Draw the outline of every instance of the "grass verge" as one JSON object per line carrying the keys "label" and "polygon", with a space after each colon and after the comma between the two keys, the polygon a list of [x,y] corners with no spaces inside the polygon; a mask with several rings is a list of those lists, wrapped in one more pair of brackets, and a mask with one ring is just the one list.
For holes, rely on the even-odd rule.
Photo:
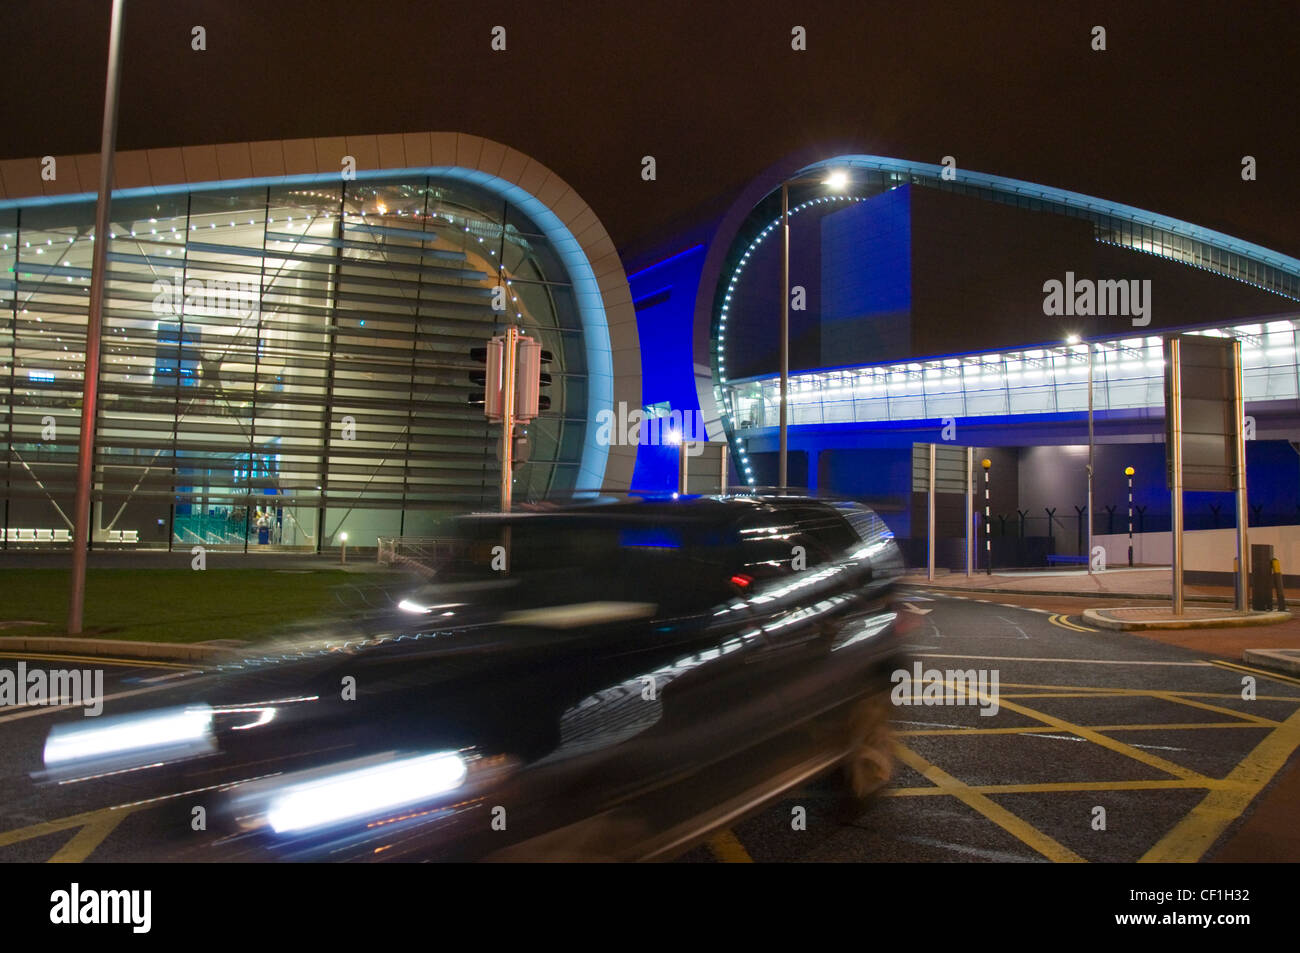
{"label": "grass verge", "polygon": [[[334,620],[385,604],[391,605],[392,595],[408,585],[403,576],[391,573],[351,573],[334,569],[307,570],[211,569],[201,572],[184,569],[94,568],[87,570],[84,636],[128,640],[188,643],[219,639],[259,640],[314,619]],[[60,569],[0,569],[0,636],[65,636],[70,572]]]}

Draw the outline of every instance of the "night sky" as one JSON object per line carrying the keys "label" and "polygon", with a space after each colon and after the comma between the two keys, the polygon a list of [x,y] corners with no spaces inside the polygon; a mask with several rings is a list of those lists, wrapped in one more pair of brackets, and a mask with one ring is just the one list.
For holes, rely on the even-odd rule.
{"label": "night sky", "polygon": [[[1038,3],[690,2],[603,3],[269,2],[265,0],[128,0],[119,149],[281,138],[429,130],[470,132],[506,143],[553,168],[585,197],[620,247],[638,244],[795,151],[820,144],[934,163],[952,154],[960,167],[1089,193],[1165,213],[1300,256],[1300,133],[1296,122],[1300,35],[1294,4],[1153,3]],[[5,92],[0,110],[0,158],[96,152],[99,144],[109,0],[2,0],[0,26]],[[191,51],[189,30],[198,23],[207,29],[207,52]],[[791,51],[790,29],[807,27],[808,51]],[[492,52],[490,30],[506,26],[508,51]],[[656,156],[658,180],[642,182],[640,159]],[[1107,27],[1107,51],[1090,49],[1092,26]],[[1257,157],[1258,181],[1241,181],[1244,155]]]}

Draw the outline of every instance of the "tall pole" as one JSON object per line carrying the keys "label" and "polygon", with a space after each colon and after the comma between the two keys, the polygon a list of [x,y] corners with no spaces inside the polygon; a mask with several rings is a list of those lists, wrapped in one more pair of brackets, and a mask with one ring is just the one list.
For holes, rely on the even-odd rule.
{"label": "tall pole", "polygon": [[1125,473],[1128,480],[1128,564],[1130,568],[1134,566],[1133,557],[1133,483],[1134,468],[1130,466],[1126,468]]}
{"label": "tall pole", "polygon": [[91,512],[90,498],[94,469],[94,456],[102,318],[106,281],[106,258],[110,235],[110,209],[117,121],[124,0],[113,0],[111,16],[100,157],[100,173],[95,225],[90,296],[86,333],[82,404],[75,506],[71,589],[69,599],[67,631],[71,635],[81,634],[83,626],[85,583]]}
{"label": "tall pole", "polygon": [[1232,363],[1235,428],[1235,445],[1237,464],[1235,468],[1235,496],[1237,527],[1236,539],[1238,554],[1237,565],[1238,571],[1235,581],[1235,607],[1241,611],[1249,610],[1247,589],[1250,555],[1248,543],[1248,511],[1244,433],[1244,406],[1242,382],[1241,346],[1240,338],[1232,341]]}
{"label": "tall pole", "polygon": [[965,572],[968,577],[972,575],[974,570],[974,556],[976,543],[973,532],[974,518],[974,478],[973,473],[974,455],[974,448],[969,446],[966,448],[965,463],[966,488],[965,525],[964,539],[965,543]]}
{"label": "tall pole", "polygon": [[1183,548],[1183,492],[1182,451],[1181,364],[1180,341],[1175,337],[1170,340],[1170,403],[1166,411],[1170,416],[1170,436],[1173,444],[1168,449],[1171,459],[1171,529],[1172,609],[1174,615],[1182,615],[1184,599],[1183,574],[1184,555]]}
{"label": "tall pole", "polygon": [[935,486],[936,446],[932,443],[928,443],[928,450],[927,519],[927,579],[933,582],[935,567]]}
{"label": "tall pole", "polygon": [[984,525],[985,547],[985,561],[986,575],[991,575],[991,517],[989,483],[989,473],[991,466],[991,460],[985,457],[981,463],[984,473]]}
{"label": "tall pole", "polygon": [[1089,340],[1088,345],[1088,452],[1086,513],[1087,517],[1086,554],[1089,575],[1093,572],[1092,554],[1093,550],[1093,485],[1094,463],[1094,397],[1093,374],[1093,344]]}
{"label": "tall pole", "polygon": [[790,240],[788,198],[788,183],[783,182],[781,189],[782,219],[782,261],[781,284],[779,411],[779,486],[784,493],[788,485],[787,461],[788,451],[789,322],[790,286],[789,266]]}

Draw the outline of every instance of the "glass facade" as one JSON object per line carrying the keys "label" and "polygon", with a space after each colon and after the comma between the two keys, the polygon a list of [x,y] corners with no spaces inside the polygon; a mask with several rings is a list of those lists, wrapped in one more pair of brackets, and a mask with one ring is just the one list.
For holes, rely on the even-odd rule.
{"label": "glass facade", "polygon": [[[321,549],[337,545],[342,531],[352,545],[373,546],[377,536],[428,535],[450,513],[498,505],[497,427],[469,404],[471,351],[512,320],[552,351],[551,409],[528,426],[529,461],[515,472],[517,501],[573,488],[588,426],[586,350],[572,283],[554,248],[536,225],[498,195],[465,181],[417,176],[341,181],[322,184],[205,188],[113,200],[104,316],[92,518],[95,546]],[[25,205],[0,211],[0,435],[4,443],[4,546],[64,542],[71,532],[94,221],[94,202]],[[493,288],[505,287],[507,312],[493,311]]]}
{"label": "glass facade", "polygon": [[[1088,343],[1009,351],[934,360],[839,369],[790,375],[790,425],[879,422],[995,415],[1024,415],[1087,411]],[[1094,411],[1163,407],[1163,343],[1159,336],[1092,342]],[[1241,339],[1244,399],[1248,402],[1300,399],[1300,319],[1193,332]],[[724,389],[724,409],[731,415],[737,433],[779,425],[779,380],[773,377],[729,383]]]}

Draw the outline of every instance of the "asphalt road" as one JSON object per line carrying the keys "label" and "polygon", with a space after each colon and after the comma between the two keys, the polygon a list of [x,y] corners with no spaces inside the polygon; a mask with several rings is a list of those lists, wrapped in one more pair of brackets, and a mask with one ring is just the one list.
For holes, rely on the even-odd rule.
{"label": "asphalt road", "polygon": [[[893,707],[898,762],[892,783],[865,812],[846,818],[835,787],[827,780],[806,787],[684,856],[682,861],[1111,861],[1212,859],[1268,793],[1266,789],[1300,747],[1300,681],[1251,671],[1212,655],[1123,633],[1096,631],[1052,608],[1029,608],[975,599],[915,591],[906,596],[907,652],[952,686],[950,671],[974,670],[986,678],[981,695],[926,704],[924,695]],[[43,740],[53,722],[80,717],[77,711],[0,706],[0,861],[104,861],[145,859],[146,833],[175,805],[121,802],[106,810],[104,785],[50,789],[33,786],[28,773],[40,769]],[[151,693],[161,705],[183,700],[189,667],[171,664],[25,657],[30,666],[102,668],[105,697]],[[0,669],[14,670],[20,659],[0,652]],[[1252,680],[1256,698],[1243,698],[1243,679]]]}
{"label": "asphalt road", "polygon": [[[1212,860],[1257,807],[1262,793],[1300,746],[1300,681],[1250,671],[1222,658],[1126,633],[1093,630],[1068,613],[1075,600],[1060,600],[1057,610],[1000,604],[996,595],[974,599],[914,591],[907,648],[926,669],[982,670],[999,675],[998,713],[984,716],[974,705],[898,705],[893,716],[899,762],[891,785],[867,810],[851,820],[841,816],[833,784],[820,783],[804,789],[682,858],[691,861],[1016,861],[1107,862]],[[1255,700],[1243,699],[1243,678],[1253,679]],[[1053,600],[1014,600],[1039,605]]]}

